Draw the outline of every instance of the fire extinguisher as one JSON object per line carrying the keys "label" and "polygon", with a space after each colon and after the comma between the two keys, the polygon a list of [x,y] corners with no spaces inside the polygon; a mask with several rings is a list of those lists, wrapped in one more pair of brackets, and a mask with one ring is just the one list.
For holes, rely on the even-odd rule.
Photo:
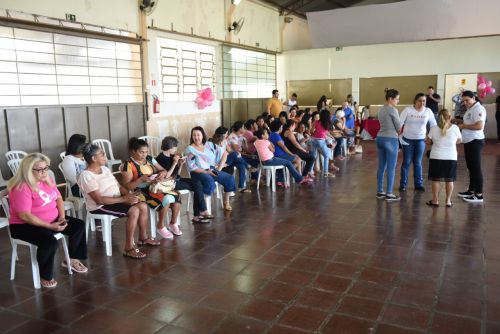
{"label": "fire extinguisher", "polygon": [[157,95],[152,95],[153,99],[153,113],[160,113],[160,101]]}

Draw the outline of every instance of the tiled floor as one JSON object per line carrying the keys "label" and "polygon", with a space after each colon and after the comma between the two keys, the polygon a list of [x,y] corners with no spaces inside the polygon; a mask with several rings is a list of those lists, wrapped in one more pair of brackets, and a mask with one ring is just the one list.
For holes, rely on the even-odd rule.
{"label": "tiled floor", "polygon": [[[61,285],[53,290],[34,291],[27,253],[21,252],[15,282],[9,282],[10,248],[5,231],[0,231],[0,331],[12,333],[270,333],[444,333],[485,334],[500,333],[500,146],[490,143],[485,150],[484,160],[486,202],[482,205],[467,204],[456,198],[453,209],[427,207],[424,203],[431,194],[407,192],[399,203],[388,203],[375,199],[376,157],[373,143],[364,143],[365,153],[349,160],[335,179],[319,180],[311,187],[297,187],[274,194],[264,187],[257,193],[238,195],[233,201],[234,210],[230,215],[216,210],[217,218],[210,226],[192,226],[182,217],[184,235],[174,241],[163,241],[160,248],[148,249],[149,258],[141,262],[122,257],[123,226],[115,225],[113,232],[113,257],[105,257],[101,235],[92,233],[89,242],[89,274],[69,277],[62,268],[57,268],[56,277]],[[461,156],[456,192],[466,188],[466,170]]]}

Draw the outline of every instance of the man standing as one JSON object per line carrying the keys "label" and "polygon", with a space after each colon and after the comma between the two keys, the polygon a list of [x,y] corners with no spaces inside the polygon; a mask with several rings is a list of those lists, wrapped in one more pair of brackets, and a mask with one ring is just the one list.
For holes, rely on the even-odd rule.
{"label": "man standing", "polygon": [[434,87],[429,85],[428,90],[428,94],[426,97],[426,107],[432,110],[432,111],[437,122],[438,116],[437,118],[438,112],[438,106],[441,101],[441,96],[434,92]]}
{"label": "man standing", "polygon": [[266,111],[275,118],[279,118],[279,114],[282,110],[282,103],[279,99],[279,94],[278,90],[273,90],[272,93],[272,98],[269,99],[266,104]]}

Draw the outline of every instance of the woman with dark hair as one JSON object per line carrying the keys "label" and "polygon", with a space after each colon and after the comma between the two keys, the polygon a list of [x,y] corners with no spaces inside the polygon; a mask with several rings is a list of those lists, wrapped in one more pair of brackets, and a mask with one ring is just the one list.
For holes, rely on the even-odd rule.
{"label": "woman with dark hair", "polygon": [[215,218],[208,213],[205,200],[204,198],[203,189],[201,182],[192,178],[184,178],[180,177],[180,171],[183,164],[185,163],[186,159],[177,154],[178,141],[175,137],[167,136],[162,140],[161,147],[162,152],[156,157],[157,162],[167,171],[166,177],[174,177],[176,180],[175,190],[188,190],[193,192],[193,210],[194,216],[192,220],[192,224],[205,223],[209,223],[209,219]]}
{"label": "woman with dark hair", "polygon": [[414,187],[415,191],[426,191],[423,184],[422,161],[425,150],[426,127],[429,122],[430,129],[438,124],[431,109],[426,108],[426,95],[423,93],[417,93],[414,99],[414,105],[405,108],[400,115],[400,119],[402,138],[401,142],[403,151],[403,161],[401,167],[401,173],[399,191],[406,191],[408,180],[410,166],[413,162],[413,167]]}
{"label": "woman with dark hair", "polygon": [[485,141],[484,128],[486,120],[486,111],[473,92],[468,90],[463,92],[462,99],[467,109],[462,120],[458,120],[459,128],[462,129],[462,134],[466,164],[469,171],[469,186],[467,191],[457,193],[464,201],[472,203],[483,203],[483,178],[481,164],[481,152],[484,146]]}
{"label": "woman with dark hair", "polygon": [[311,132],[311,141],[312,149],[311,154],[316,161],[317,151],[319,150],[323,156],[323,173],[325,177],[334,177],[334,175],[329,172],[330,149],[327,145],[327,138],[330,132],[332,126],[330,112],[326,109],[322,109],[319,115],[319,120],[315,121],[312,125]]}
{"label": "woman with dark hair", "polygon": [[314,178],[314,172],[312,171],[314,163],[314,158],[298,141],[294,133],[296,127],[296,123],[292,120],[288,120],[286,125],[283,127],[282,134],[286,147],[290,150],[290,152],[298,156],[301,160],[305,161],[305,165],[302,171],[302,176],[307,177]]}
{"label": "woman with dark hair", "polygon": [[284,111],[282,112],[280,112],[279,116],[279,120],[282,125],[285,125],[288,119],[288,113]]}
{"label": "woman with dark hair", "polygon": [[[399,92],[394,89],[388,89],[385,94],[386,104],[378,111],[378,118],[381,126],[376,139],[377,150],[379,163],[378,162],[377,181],[377,192],[376,197],[380,199],[384,199],[389,202],[399,201],[400,197],[393,194],[393,189],[399,144],[399,134],[401,127],[398,110],[395,108],[399,101]],[[387,189],[385,193],[383,184],[386,171],[387,171]]]}
{"label": "woman with dark hair", "polygon": [[64,177],[70,184],[72,195],[76,197],[80,197],[81,196],[79,188],[77,181],[78,177],[82,171],[86,168],[86,164],[83,158],[81,150],[86,141],[86,136],[81,134],[73,134],[69,139],[68,143],[65,157],[62,163],[62,168],[64,172]]}
{"label": "woman with dark hair", "polygon": [[199,126],[192,128],[190,136],[190,145],[186,148],[187,160],[187,165],[192,178],[198,180],[202,183],[204,194],[211,196],[216,187],[215,182],[217,182],[224,187],[224,197],[223,206],[225,211],[232,211],[232,208],[229,202],[229,197],[230,193],[236,191],[235,181],[233,176],[222,171],[225,163],[225,157],[223,157],[220,163],[216,165],[216,153],[207,143],[207,137],[203,128]]}
{"label": "woman with dark hair", "polygon": [[317,103],[317,112],[319,112],[327,107],[327,99],[325,95],[321,96]]}
{"label": "woman with dark hair", "polygon": [[266,121],[264,117],[260,115],[261,116],[257,116],[255,120],[257,125],[259,129],[264,128],[266,125]]}
{"label": "woman with dark hair", "polygon": [[[159,217],[157,225],[157,231],[164,239],[173,239],[174,235],[179,236],[183,234],[176,222],[181,208],[180,197],[178,193],[174,190],[166,192],[154,192],[149,189],[151,185],[168,179],[167,172],[153,157],[149,155],[149,148],[146,141],[134,137],[129,140],[129,149],[131,156],[123,165],[121,172],[123,178],[122,182],[125,188],[132,191],[136,190],[140,191],[140,198],[144,201],[152,208],[159,209]],[[165,220],[170,206],[172,210],[171,220],[167,229],[165,226]],[[149,244],[153,241],[149,238],[145,240],[140,240],[140,244]]]}
{"label": "woman with dark hair", "polygon": [[125,230],[126,234],[123,256],[138,259],[146,258],[146,254],[140,251],[137,247],[134,239],[135,229],[139,227],[139,245],[145,245],[158,246],[159,242],[149,238],[147,234],[148,219],[149,217],[147,203],[141,202],[137,194],[132,194],[122,186],[118,182],[112,173],[106,166],[106,155],[104,151],[96,145],[89,143],[83,147],[83,154],[87,164],[87,169],[81,173],[79,181],[81,188],[86,200],[86,205],[89,212],[96,214],[108,214],[119,217],[127,217]]}

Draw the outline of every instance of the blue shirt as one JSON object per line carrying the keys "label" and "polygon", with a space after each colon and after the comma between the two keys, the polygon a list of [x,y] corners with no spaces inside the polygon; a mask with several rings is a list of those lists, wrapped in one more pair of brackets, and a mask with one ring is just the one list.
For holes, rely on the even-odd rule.
{"label": "blue shirt", "polygon": [[348,107],[344,109],[344,111],[346,122],[346,127],[350,129],[354,129],[355,125],[355,118],[353,112],[353,110],[349,107]]}
{"label": "blue shirt", "polygon": [[278,157],[288,155],[283,150],[278,144],[279,141],[284,142],[282,138],[279,133],[272,132],[269,136],[269,141],[271,141],[275,147],[275,150],[274,155]]}

